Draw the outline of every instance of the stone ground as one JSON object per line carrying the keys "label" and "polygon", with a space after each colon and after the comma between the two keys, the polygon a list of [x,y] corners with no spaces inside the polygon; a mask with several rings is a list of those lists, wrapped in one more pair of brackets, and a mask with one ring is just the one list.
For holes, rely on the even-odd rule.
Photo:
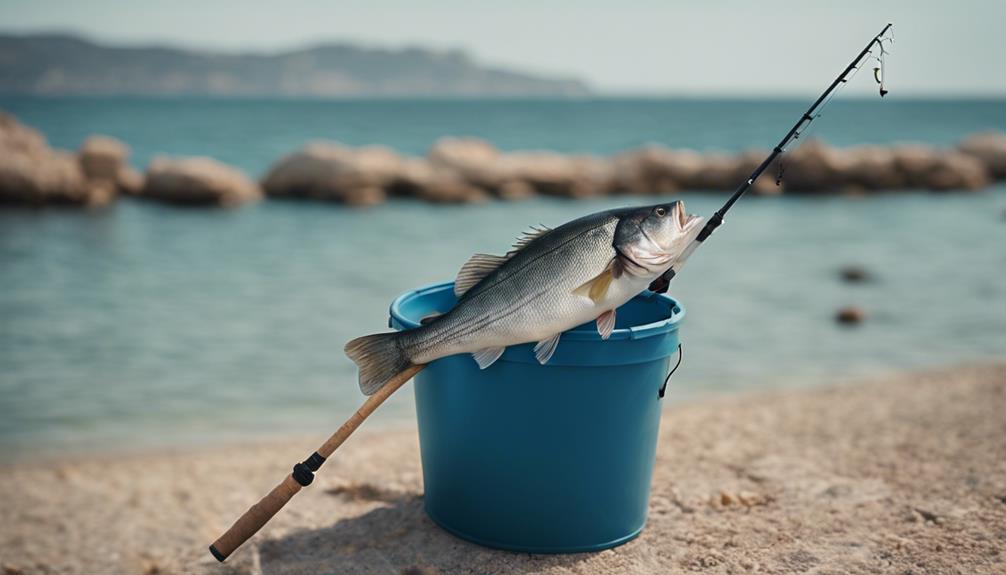
{"label": "stone ground", "polygon": [[901,575],[935,573],[1006,573],[1006,364],[958,367],[824,389],[726,397],[673,407],[664,414],[648,526],[638,539],[618,548],[598,553],[549,556],[494,551],[461,541],[436,527],[424,514],[417,437],[412,429],[359,433],[321,471],[314,485],[297,496],[260,535],[222,566],[207,556],[206,547],[230,522],[288,472],[288,464],[312,450],[318,438],[206,451],[92,458],[60,463],[28,462],[0,464],[0,573],[162,574],[477,573],[891,573]]}

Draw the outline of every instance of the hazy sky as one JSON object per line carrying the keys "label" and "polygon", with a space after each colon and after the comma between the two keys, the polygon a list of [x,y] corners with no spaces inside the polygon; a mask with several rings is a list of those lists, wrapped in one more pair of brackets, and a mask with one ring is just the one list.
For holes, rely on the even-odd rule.
{"label": "hazy sky", "polygon": [[[895,43],[886,74],[891,88],[901,94],[985,95],[1006,96],[1006,0],[840,0],[711,0],[688,2],[665,0],[537,0],[356,0],[334,1],[312,0],[0,0],[0,31],[72,31],[116,44],[157,43],[225,50],[275,50],[324,41],[347,40],[382,46],[416,45],[466,49],[484,64],[511,66],[531,71],[580,77],[600,91],[620,93],[766,95],[815,93],[820,90],[888,20],[895,23]],[[876,90],[870,79],[860,77],[848,90],[859,92]]]}

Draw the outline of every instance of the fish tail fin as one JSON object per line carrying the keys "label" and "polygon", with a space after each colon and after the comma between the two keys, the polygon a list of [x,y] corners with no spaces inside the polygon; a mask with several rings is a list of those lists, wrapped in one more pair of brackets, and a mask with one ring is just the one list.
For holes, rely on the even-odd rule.
{"label": "fish tail fin", "polygon": [[369,335],[356,338],[347,343],[344,349],[346,355],[356,363],[359,369],[359,383],[362,393],[369,396],[373,394],[386,384],[390,379],[412,365],[401,344],[400,333],[393,332]]}

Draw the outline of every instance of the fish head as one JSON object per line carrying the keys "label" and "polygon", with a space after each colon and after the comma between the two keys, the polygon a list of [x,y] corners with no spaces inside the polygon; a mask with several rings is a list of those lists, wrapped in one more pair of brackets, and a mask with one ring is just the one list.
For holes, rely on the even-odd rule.
{"label": "fish head", "polygon": [[654,277],[666,271],[701,231],[704,218],[686,213],[683,201],[678,201],[626,210],[616,228],[613,245],[629,273],[638,277]]}

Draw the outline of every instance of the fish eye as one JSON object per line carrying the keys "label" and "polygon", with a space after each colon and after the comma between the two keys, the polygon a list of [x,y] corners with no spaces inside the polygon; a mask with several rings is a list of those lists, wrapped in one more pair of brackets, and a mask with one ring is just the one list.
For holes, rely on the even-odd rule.
{"label": "fish eye", "polygon": [[655,214],[659,217],[663,217],[667,214],[667,210],[664,206],[659,206],[654,210]]}

